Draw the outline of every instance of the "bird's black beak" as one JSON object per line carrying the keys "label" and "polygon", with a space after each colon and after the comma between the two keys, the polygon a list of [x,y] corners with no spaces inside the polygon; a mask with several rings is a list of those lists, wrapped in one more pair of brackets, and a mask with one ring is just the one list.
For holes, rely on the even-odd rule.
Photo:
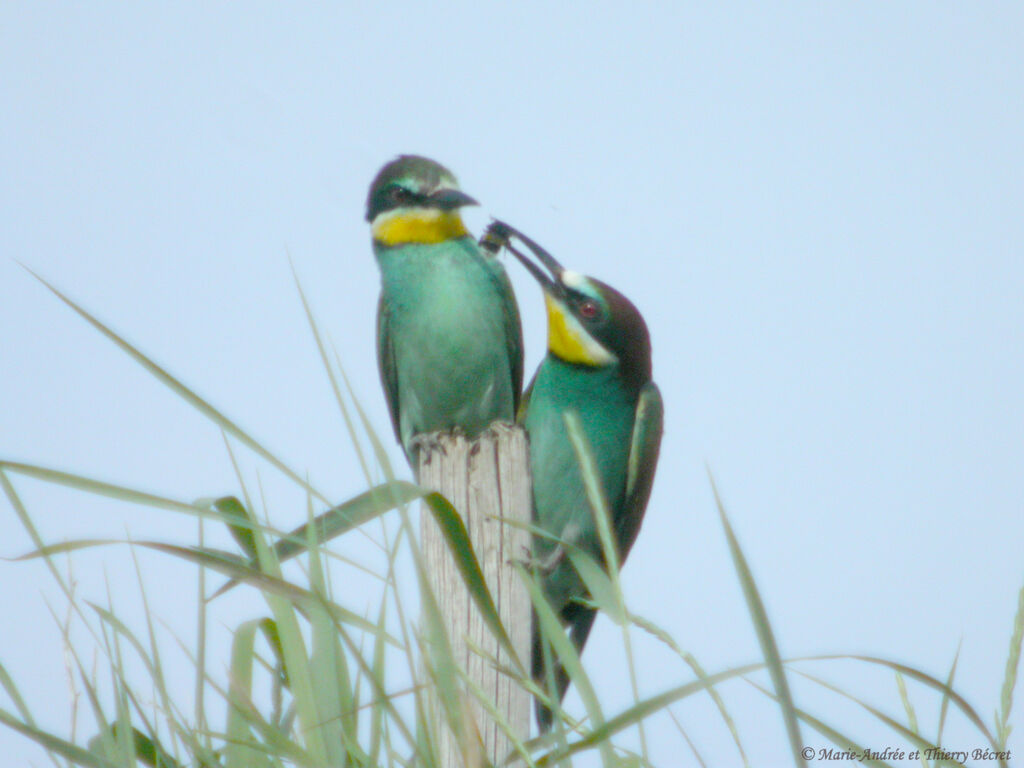
{"label": "bird's black beak", "polygon": [[455,189],[441,189],[429,195],[428,199],[432,205],[446,211],[469,205],[480,205],[475,199],[459,190]]}
{"label": "bird's black beak", "polygon": [[[495,219],[488,227],[481,242],[482,246],[494,254],[503,245],[516,257],[541,285],[544,291],[558,297],[564,296],[565,290],[560,281],[564,268],[546,249],[510,225]],[[551,275],[547,274],[528,257],[511,244],[511,237],[517,238],[530,249]]]}

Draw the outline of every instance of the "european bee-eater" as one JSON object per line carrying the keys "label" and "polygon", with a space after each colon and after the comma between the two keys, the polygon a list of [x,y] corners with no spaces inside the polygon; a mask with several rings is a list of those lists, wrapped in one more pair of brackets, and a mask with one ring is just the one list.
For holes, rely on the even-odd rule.
{"label": "european bee-eater", "polygon": [[463,223],[459,208],[477,202],[461,191],[453,174],[434,160],[406,154],[383,166],[370,187],[365,218],[371,223],[374,251],[382,276],[377,328],[379,368],[396,435],[415,471],[420,439],[438,431],[460,431],[472,439],[495,421],[513,422],[521,393],[523,370],[522,334],[518,310],[510,282],[498,259],[481,250]]}
{"label": "european bee-eater", "polygon": [[[577,649],[581,652],[594,622],[595,610],[583,602],[590,594],[565,552],[568,547],[576,547],[604,565],[604,556],[578,457],[568,434],[564,413],[576,412],[592,454],[608,506],[620,564],[625,560],[639,532],[653,482],[662,433],[663,409],[660,393],[652,378],[651,348],[647,326],[635,306],[619,292],[599,280],[566,269],[538,244],[502,222],[493,222],[483,242],[490,251],[504,244],[526,267],[543,288],[548,320],[548,351],[523,399],[518,418],[529,434],[535,525],[563,543],[535,536],[534,560],[542,570],[546,596],[563,620]],[[548,684],[540,635],[535,625],[532,664],[534,680],[547,691]],[[560,701],[569,683],[565,670],[557,663],[552,675]],[[535,254],[549,275],[508,242],[514,235]],[[537,720],[542,732],[550,728],[553,713],[537,701]]]}

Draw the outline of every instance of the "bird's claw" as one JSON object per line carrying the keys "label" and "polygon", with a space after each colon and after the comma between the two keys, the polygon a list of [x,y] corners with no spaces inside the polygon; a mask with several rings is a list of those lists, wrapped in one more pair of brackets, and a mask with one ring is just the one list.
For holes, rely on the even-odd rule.
{"label": "bird's claw", "polygon": [[508,564],[518,564],[529,570],[545,577],[550,575],[565,559],[567,554],[565,549],[560,543],[553,551],[541,559],[536,556],[528,546],[522,546],[524,556],[520,558],[512,558]]}
{"label": "bird's claw", "polygon": [[428,455],[436,451],[440,451],[442,455],[447,456],[447,451],[446,442],[443,438],[448,436],[457,437],[464,437],[465,434],[461,427],[455,427],[449,430],[442,430],[417,434],[411,437],[410,442],[410,446],[416,452],[424,451]]}
{"label": "bird's claw", "polygon": [[436,432],[425,433],[417,434],[411,437],[409,443],[411,448],[417,453],[424,452],[427,454],[438,448],[443,448],[439,440],[440,433]]}
{"label": "bird's claw", "polygon": [[537,562],[533,555],[531,548],[526,545],[521,545],[521,553],[519,557],[513,556],[506,561],[506,565],[518,565],[531,572],[536,566]]}
{"label": "bird's claw", "polygon": [[485,432],[488,436],[498,439],[514,431],[517,427],[513,422],[499,420],[491,423],[487,428]]}

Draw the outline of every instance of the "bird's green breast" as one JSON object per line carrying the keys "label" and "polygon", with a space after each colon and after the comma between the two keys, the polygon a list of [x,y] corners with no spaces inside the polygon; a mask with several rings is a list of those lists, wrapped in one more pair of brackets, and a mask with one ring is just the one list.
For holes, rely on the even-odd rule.
{"label": "bird's green breast", "polygon": [[382,273],[381,313],[387,313],[386,326],[395,369],[400,428],[403,443],[407,444],[412,435],[459,427],[472,437],[496,420],[512,421],[515,401],[507,335],[508,312],[514,312],[514,300],[500,264],[481,254],[471,238],[461,238],[438,244],[413,244],[376,250]]}
{"label": "bird's green breast", "polygon": [[[571,409],[578,413],[602,482],[611,512],[614,516],[624,503],[628,461],[637,399],[622,383],[617,367],[592,368],[564,363],[549,355],[542,364],[534,383],[524,423],[529,435],[534,492],[535,517],[538,525],[555,536],[570,538],[594,557],[600,557],[601,549],[577,456],[568,435],[562,414]],[[545,580],[549,597],[559,606],[582,593],[582,584],[571,565],[566,560]],[[538,536],[535,540],[536,555],[542,560],[556,545]]]}

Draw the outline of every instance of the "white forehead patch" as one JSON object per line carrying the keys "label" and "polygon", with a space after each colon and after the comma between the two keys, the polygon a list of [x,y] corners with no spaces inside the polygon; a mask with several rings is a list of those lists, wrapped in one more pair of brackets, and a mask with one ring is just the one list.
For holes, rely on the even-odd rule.
{"label": "white forehead patch", "polygon": [[563,270],[560,276],[561,282],[568,287],[577,290],[581,288],[585,282],[585,279],[583,275],[577,272],[570,270]]}

